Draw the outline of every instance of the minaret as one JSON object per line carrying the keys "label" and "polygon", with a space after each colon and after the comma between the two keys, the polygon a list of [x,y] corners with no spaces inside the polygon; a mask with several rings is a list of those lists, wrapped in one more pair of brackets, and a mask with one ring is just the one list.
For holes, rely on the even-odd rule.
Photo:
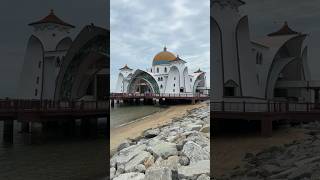
{"label": "minaret", "polygon": [[18,94],[19,98],[28,99],[37,99],[41,100],[46,99],[54,99],[55,82],[65,55],[72,43],[69,33],[74,26],[63,21],[55,15],[54,11],[52,9],[47,16],[38,21],[30,23],[29,26],[33,27],[34,31],[29,39],[25,55],[24,64],[22,70],[19,88],[20,92]]}

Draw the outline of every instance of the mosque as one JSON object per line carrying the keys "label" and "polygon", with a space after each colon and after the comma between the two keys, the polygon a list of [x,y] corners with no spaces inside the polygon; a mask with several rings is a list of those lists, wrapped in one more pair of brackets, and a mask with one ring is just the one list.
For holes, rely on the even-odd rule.
{"label": "mosque", "polygon": [[56,16],[52,9],[51,12],[45,17],[28,25],[33,28],[33,32],[28,41],[23,65],[22,69],[18,95],[20,99],[49,100],[101,100],[107,98],[107,93],[109,89],[109,43],[109,31],[103,28],[95,26],[93,24],[85,26],[73,40],[70,35],[75,27]]}
{"label": "mosque", "polygon": [[181,94],[193,96],[199,94],[207,94],[206,77],[206,73],[200,70],[200,69],[192,73],[189,73],[189,69],[186,65],[186,61],[182,59],[177,55],[169,51],[165,46],[163,50],[154,56],[152,63],[152,67],[147,69],[146,71],[138,69],[135,70],[130,68],[126,65],[120,69],[116,86],[116,93],[136,93],[175,94]]}
{"label": "mosque", "polygon": [[308,49],[304,42],[308,35],[305,33],[294,31],[286,21],[280,29],[270,33],[263,37],[258,39],[251,39],[250,34],[248,16],[242,15],[238,9],[246,3],[239,0],[212,0],[211,3],[211,52],[211,78],[212,100],[217,101],[277,101],[310,102],[319,101],[319,90],[320,82],[311,80],[310,71],[308,65]]}

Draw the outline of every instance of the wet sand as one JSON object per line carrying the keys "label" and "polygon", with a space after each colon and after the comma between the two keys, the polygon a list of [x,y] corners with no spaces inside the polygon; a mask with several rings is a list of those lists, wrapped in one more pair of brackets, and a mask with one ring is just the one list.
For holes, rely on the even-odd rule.
{"label": "wet sand", "polygon": [[218,178],[224,174],[228,174],[231,170],[238,166],[240,167],[245,164],[241,161],[245,156],[246,153],[251,153],[255,154],[263,150],[273,146],[277,146],[289,143],[295,140],[299,140],[307,138],[307,134],[304,134],[305,130],[291,127],[293,128],[282,128],[273,132],[273,136],[268,138],[260,136],[260,134],[236,135],[228,135],[216,137],[210,140],[213,146],[212,152],[213,158],[213,162],[212,170],[215,177]]}
{"label": "wet sand", "polygon": [[178,117],[182,117],[189,110],[203,106],[205,106],[205,103],[198,103],[200,104],[190,105],[180,105],[172,106],[160,112],[155,113],[144,118],[136,120],[135,122],[124,126],[112,129],[111,128],[110,135],[110,147],[111,153],[117,148],[120,143],[129,138],[133,139],[140,136],[142,132],[150,128],[153,128],[167,124],[171,122],[173,118]]}

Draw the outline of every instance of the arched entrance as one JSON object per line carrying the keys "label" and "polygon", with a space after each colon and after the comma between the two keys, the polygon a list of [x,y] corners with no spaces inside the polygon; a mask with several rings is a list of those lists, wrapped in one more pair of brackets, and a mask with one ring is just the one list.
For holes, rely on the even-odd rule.
{"label": "arched entrance", "polygon": [[88,98],[91,100],[98,99],[106,99],[109,86],[109,75],[108,68],[109,55],[107,41],[109,34],[107,30],[105,29],[93,26],[86,26],[79,34],[73,43],[67,54],[64,62],[63,63],[57,79],[57,83],[55,93],[55,100],[70,100]]}
{"label": "arched entrance", "polygon": [[128,93],[160,93],[159,88],[159,87],[156,81],[151,75],[144,71],[140,70],[136,70],[131,79],[128,86]]}

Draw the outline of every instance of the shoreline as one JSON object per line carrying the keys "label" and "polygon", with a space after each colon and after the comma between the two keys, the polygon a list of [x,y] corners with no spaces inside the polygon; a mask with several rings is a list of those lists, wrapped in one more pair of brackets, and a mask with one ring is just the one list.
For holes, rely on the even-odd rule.
{"label": "shoreline", "polygon": [[166,108],[163,110],[153,113],[142,118],[139,118],[135,120],[131,123],[111,129],[110,132],[110,149],[112,155],[113,153],[120,144],[127,139],[134,139],[140,136],[145,130],[162,126],[171,123],[174,118],[179,118],[183,116],[190,110],[201,107],[205,105],[205,102],[201,102],[194,105],[180,105],[170,106]]}
{"label": "shoreline", "polygon": [[307,138],[306,131],[302,129],[294,127],[288,127],[286,128],[280,129],[273,132],[273,136],[268,138],[263,137],[258,134],[250,134],[238,135],[236,138],[234,135],[213,137],[210,142],[215,144],[215,148],[213,148],[213,155],[214,153],[213,162],[213,173],[216,178],[221,178],[225,175],[232,173],[236,168],[242,167],[246,165],[246,161],[243,161],[247,154],[257,154],[269,148],[277,146],[281,146],[295,141],[299,141],[303,140]]}

